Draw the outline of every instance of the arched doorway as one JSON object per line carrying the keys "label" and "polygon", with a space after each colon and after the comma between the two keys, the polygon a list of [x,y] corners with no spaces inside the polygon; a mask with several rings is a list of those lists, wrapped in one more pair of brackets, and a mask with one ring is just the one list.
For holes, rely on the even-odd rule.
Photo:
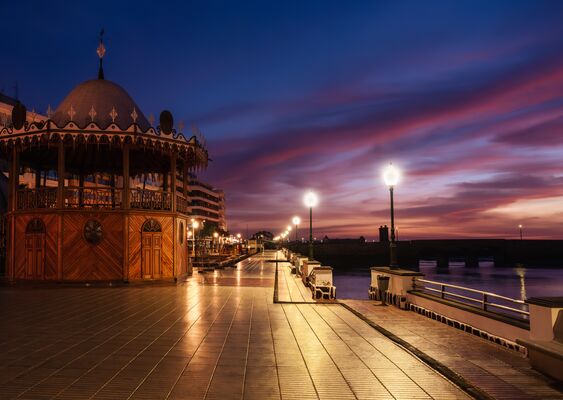
{"label": "arched doorway", "polygon": [[143,279],[157,279],[161,277],[162,241],[162,229],[160,224],[154,219],[149,219],[143,224],[142,229],[142,275]]}
{"label": "arched doorway", "polygon": [[29,221],[26,227],[25,239],[26,259],[26,267],[25,269],[26,279],[39,280],[44,280],[45,260],[45,241],[46,229],[44,224],[41,219],[36,218]]}

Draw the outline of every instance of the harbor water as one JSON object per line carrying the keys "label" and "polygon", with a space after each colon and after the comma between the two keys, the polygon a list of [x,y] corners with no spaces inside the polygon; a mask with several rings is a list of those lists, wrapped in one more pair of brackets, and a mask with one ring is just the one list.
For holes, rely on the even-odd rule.
{"label": "harbor water", "polygon": [[[563,296],[563,266],[559,268],[496,267],[490,262],[480,262],[478,269],[466,267],[464,263],[450,263],[449,268],[438,269],[434,261],[421,261],[419,268],[420,272],[424,273],[427,280],[437,281],[494,293],[516,299],[524,299],[532,297],[547,296]],[[371,280],[369,267],[355,266],[345,268],[337,266],[334,270],[334,279],[337,290],[337,298],[344,299],[367,299]]]}

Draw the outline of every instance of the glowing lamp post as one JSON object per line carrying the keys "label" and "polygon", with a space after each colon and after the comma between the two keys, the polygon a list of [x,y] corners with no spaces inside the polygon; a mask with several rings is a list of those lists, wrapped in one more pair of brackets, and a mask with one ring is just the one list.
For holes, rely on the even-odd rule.
{"label": "glowing lamp post", "polygon": [[297,243],[298,239],[298,227],[301,222],[301,221],[300,217],[296,216],[294,216],[292,220],[292,222],[295,227],[295,240]]}
{"label": "glowing lamp post", "polygon": [[313,208],[318,204],[318,196],[313,192],[307,192],[304,197],[304,203],[309,209],[310,224],[309,237],[309,260],[314,260],[313,249],[313,239],[312,216],[312,212]]}
{"label": "glowing lamp post", "polygon": [[389,187],[390,195],[390,206],[391,228],[390,253],[390,268],[395,270],[398,266],[397,257],[397,251],[395,239],[394,211],[394,187],[398,184],[400,177],[400,171],[394,166],[391,164],[386,167],[383,173],[383,177],[385,184]]}
{"label": "glowing lamp post", "polygon": [[192,246],[194,257],[195,260],[196,256],[196,239],[195,230],[199,228],[199,222],[196,220],[192,220]]}
{"label": "glowing lamp post", "polygon": [[291,239],[290,234],[291,230],[292,232],[292,228],[289,224],[286,228],[286,231],[288,235],[288,243],[289,243]]}
{"label": "glowing lamp post", "polygon": [[523,240],[523,225],[521,224],[518,225],[519,230],[520,240]]}

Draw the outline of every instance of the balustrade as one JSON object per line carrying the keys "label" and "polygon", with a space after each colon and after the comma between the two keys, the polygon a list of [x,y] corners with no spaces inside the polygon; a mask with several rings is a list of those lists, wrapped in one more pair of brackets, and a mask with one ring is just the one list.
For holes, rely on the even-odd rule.
{"label": "balustrade", "polygon": [[[123,201],[123,189],[106,187],[102,188],[96,187],[66,187],[63,192],[64,197],[63,200],[64,208],[77,209],[85,208],[88,209],[120,209],[124,206]],[[130,189],[130,208],[136,209],[168,211],[172,211],[172,193],[165,191],[158,191],[142,189]],[[18,190],[17,195],[17,209],[22,210],[52,208],[57,208],[57,188],[50,188],[22,189]],[[188,214],[190,204],[189,200],[177,194],[177,211],[184,214]]]}
{"label": "balustrade", "polygon": [[170,192],[139,189],[130,189],[130,207],[136,209],[163,210],[168,211],[172,209],[172,198]]}
{"label": "balustrade", "polygon": [[188,214],[189,206],[189,201],[185,198],[181,196],[177,195],[176,198],[176,208],[177,212],[185,214]]}
{"label": "balustrade", "polygon": [[65,208],[85,208],[108,209],[122,208],[122,190],[114,188],[92,188],[70,187],[64,189],[64,202]]}
{"label": "balustrade", "polygon": [[57,188],[38,188],[34,189],[20,189],[17,193],[17,209],[20,210],[34,209],[51,208],[56,208],[57,202]]}

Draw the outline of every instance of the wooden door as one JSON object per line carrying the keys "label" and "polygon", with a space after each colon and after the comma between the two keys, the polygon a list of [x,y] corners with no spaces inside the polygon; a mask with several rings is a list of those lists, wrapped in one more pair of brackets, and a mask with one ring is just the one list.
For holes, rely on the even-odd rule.
{"label": "wooden door", "polygon": [[38,219],[33,219],[28,225],[26,229],[25,239],[26,261],[25,274],[26,279],[37,280],[44,280],[45,260],[45,227],[42,221]]}
{"label": "wooden door", "polygon": [[44,279],[45,255],[45,234],[26,234],[25,245],[26,243],[26,279],[39,280]]}
{"label": "wooden door", "polygon": [[162,242],[162,235],[160,232],[156,233],[150,232],[142,232],[142,273],[143,279],[158,279],[161,275],[161,262],[162,256],[161,252]]}

